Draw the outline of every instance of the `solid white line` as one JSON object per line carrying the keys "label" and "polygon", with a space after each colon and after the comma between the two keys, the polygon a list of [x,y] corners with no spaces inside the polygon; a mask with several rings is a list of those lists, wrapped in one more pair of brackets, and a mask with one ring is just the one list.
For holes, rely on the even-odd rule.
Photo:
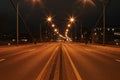
{"label": "solid white line", "polygon": [[74,71],[75,77],[76,75],[77,80],[82,80],[82,79],[78,71],[77,72],[77,67],[76,69],[75,65],[72,60],[69,54],[65,48],[64,49],[69,60]]}
{"label": "solid white line", "polygon": [[120,59],[116,59],[115,61],[120,62]]}
{"label": "solid white line", "polygon": [[4,61],[6,59],[0,59],[0,62]]}

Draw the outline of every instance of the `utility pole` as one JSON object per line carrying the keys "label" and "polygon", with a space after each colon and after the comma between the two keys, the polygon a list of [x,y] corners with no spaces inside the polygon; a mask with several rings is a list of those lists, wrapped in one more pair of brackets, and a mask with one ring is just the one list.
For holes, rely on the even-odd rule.
{"label": "utility pole", "polygon": [[80,38],[81,42],[83,41],[83,25],[81,23],[81,26],[80,33],[81,31],[80,36],[81,34]]}
{"label": "utility pole", "polygon": [[83,35],[82,32],[82,27],[83,27],[81,23],[81,32],[80,30],[81,34],[81,39]]}
{"label": "utility pole", "polygon": [[105,39],[106,36],[106,10],[107,2],[105,1],[103,1],[103,45],[105,45],[106,41],[105,42],[106,38]]}
{"label": "utility pole", "polygon": [[16,41],[18,46],[19,42],[19,4],[17,2],[17,4],[16,17],[17,21],[16,28]]}
{"label": "utility pole", "polygon": [[48,33],[47,26],[45,31],[46,35],[45,38],[47,42],[48,39]]}
{"label": "utility pole", "polygon": [[42,40],[41,36],[42,38],[41,31],[41,23],[40,25],[40,43]]}

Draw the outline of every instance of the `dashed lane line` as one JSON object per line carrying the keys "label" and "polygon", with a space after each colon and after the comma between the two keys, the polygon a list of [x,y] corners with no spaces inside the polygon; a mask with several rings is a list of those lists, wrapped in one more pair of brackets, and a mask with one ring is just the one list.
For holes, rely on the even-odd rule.
{"label": "dashed lane line", "polygon": [[120,59],[116,59],[115,61],[120,62]]}
{"label": "dashed lane line", "polygon": [[5,59],[0,59],[0,62],[5,61]]}
{"label": "dashed lane line", "polygon": [[35,50],[37,49],[29,49],[31,50],[27,50],[30,52]]}
{"label": "dashed lane line", "polygon": [[84,49],[87,51],[93,51],[90,49]]}

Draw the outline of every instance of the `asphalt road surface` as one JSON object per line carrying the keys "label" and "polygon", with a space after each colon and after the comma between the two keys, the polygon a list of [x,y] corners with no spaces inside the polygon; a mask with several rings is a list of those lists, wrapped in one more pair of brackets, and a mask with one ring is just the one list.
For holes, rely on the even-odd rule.
{"label": "asphalt road surface", "polygon": [[50,43],[43,43],[26,45],[18,46],[4,46],[0,47],[0,80],[120,80],[120,47],[116,47],[100,46],[88,44],[88,45],[83,44],[79,43],[59,42],[54,42]]}

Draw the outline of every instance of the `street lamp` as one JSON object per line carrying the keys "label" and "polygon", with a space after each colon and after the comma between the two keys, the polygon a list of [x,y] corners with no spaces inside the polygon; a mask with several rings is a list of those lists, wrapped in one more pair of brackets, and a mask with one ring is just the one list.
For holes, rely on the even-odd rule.
{"label": "street lamp", "polygon": [[16,15],[16,24],[17,22],[16,27],[16,42],[18,46],[19,42],[19,3],[17,2]]}
{"label": "street lamp", "polygon": [[59,34],[58,30],[56,33]]}
{"label": "street lamp", "polygon": [[106,27],[106,8],[109,1],[110,0],[101,0],[101,1],[103,5],[103,45],[105,45],[105,40],[106,34],[105,36],[106,33],[106,29],[105,31]]}
{"label": "street lamp", "polygon": [[67,32],[70,30],[66,29],[66,33]]}
{"label": "street lamp", "polygon": [[47,16],[47,21],[50,22],[52,22],[52,17],[50,15],[48,18]]}
{"label": "street lamp", "polygon": [[34,3],[40,2],[40,0],[32,0],[33,4]]}
{"label": "street lamp", "polygon": [[55,29],[53,30],[56,32],[59,30]]}
{"label": "street lamp", "polygon": [[52,24],[53,29],[55,26],[55,24]]}
{"label": "street lamp", "polygon": [[67,26],[66,30],[65,35],[67,42],[69,40],[68,37],[69,39],[68,34],[70,26],[71,28],[72,23],[76,22],[75,21],[75,17],[71,16],[72,17],[69,17],[68,21],[69,19],[69,24],[67,24]]}
{"label": "street lamp", "polygon": [[[71,24],[75,23],[75,17],[73,16],[71,16],[69,20],[69,21]],[[75,35],[76,37],[76,27],[74,27]],[[71,36],[72,38],[72,34],[71,32]]]}
{"label": "street lamp", "polygon": [[75,19],[72,15],[72,17],[70,17],[69,21],[72,23],[76,22],[75,21]]}
{"label": "street lamp", "polygon": [[94,6],[95,6],[95,4],[93,0],[82,0],[83,5],[84,4],[88,3]]}
{"label": "street lamp", "polygon": [[[103,45],[105,45],[105,40],[106,34],[105,36],[106,32],[105,30],[106,26],[106,10],[107,4],[112,0],[99,0],[102,2],[103,8]],[[95,6],[95,2],[94,4],[93,0],[82,0],[82,1],[84,4],[88,2],[89,3]]]}
{"label": "street lamp", "polygon": [[66,25],[68,26],[69,29],[71,26],[71,24]]}

